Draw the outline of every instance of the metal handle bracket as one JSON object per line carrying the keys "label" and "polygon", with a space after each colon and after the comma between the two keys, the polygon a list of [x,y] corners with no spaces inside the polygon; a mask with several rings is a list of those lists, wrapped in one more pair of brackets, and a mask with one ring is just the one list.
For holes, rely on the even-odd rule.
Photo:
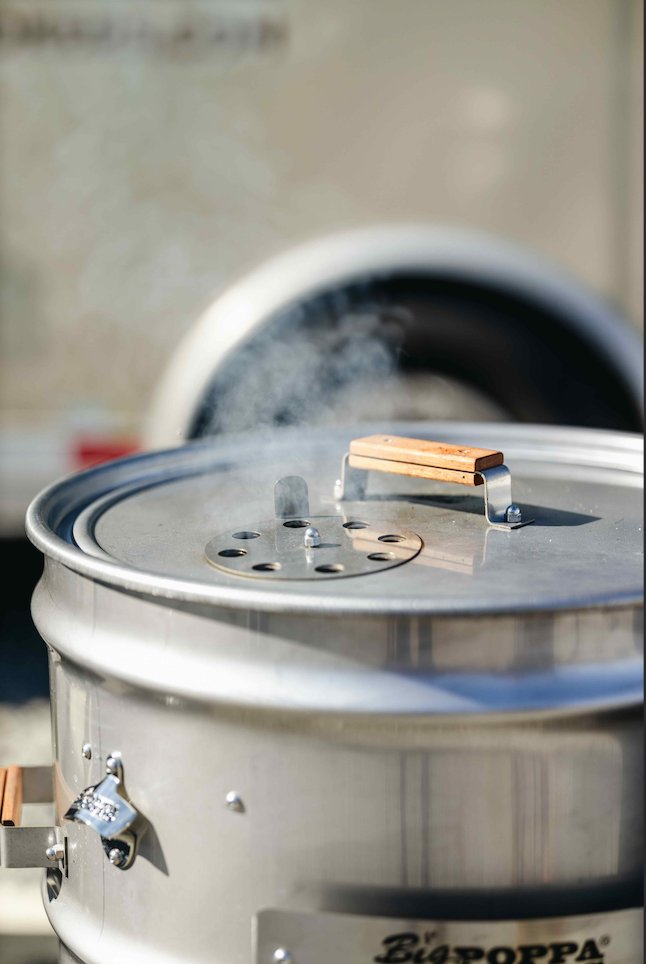
{"label": "metal handle bracket", "polygon": [[21,826],[23,804],[52,802],[52,766],[11,766],[7,768],[0,768],[0,867],[7,868],[50,867],[57,864],[66,867],[66,840],[60,828],[53,826],[25,827]]}
{"label": "metal handle bracket", "polygon": [[484,485],[484,503],[486,519],[490,526],[505,530],[518,529],[534,521],[523,516],[522,510],[513,502],[510,471],[503,461],[503,453],[495,451],[462,447],[391,436],[374,436],[353,441],[348,452],[343,457],[340,477],[335,484],[334,495],[337,501],[357,501],[365,498],[369,471],[375,471],[473,486]]}

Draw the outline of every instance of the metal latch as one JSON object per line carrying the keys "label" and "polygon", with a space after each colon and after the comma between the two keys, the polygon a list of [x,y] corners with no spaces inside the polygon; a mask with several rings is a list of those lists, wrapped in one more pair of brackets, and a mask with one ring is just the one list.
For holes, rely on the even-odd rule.
{"label": "metal latch", "polygon": [[484,485],[484,502],[487,521],[493,527],[510,530],[530,524],[534,520],[525,517],[520,507],[512,501],[511,475],[504,463],[503,452],[395,436],[377,435],[353,440],[343,460],[340,479],[335,484],[334,496],[337,501],[362,500],[365,496],[369,471],[375,471],[472,486]]}
{"label": "metal latch", "polygon": [[105,853],[111,864],[125,871],[132,863],[136,854],[138,836],[133,829],[140,815],[127,796],[124,784],[123,764],[119,753],[114,752],[106,759],[106,774],[99,784],[87,788],[78,796],[64,815],[64,819],[85,824],[100,836]]}
{"label": "metal latch", "polygon": [[66,864],[66,840],[60,828],[54,826],[34,827],[21,827],[23,804],[42,803],[53,803],[52,766],[30,766],[22,767],[13,765],[6,768],[0,768],[0,867],[7,868],[50,867],[59,864],[63,870]]}

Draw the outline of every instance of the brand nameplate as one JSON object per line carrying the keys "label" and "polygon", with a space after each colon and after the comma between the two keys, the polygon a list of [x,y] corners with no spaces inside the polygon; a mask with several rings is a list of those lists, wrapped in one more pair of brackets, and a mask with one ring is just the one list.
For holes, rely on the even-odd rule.
{"label": "brand nameplate", "polygon": [[264,964],[279,959],[274,955],[282,951],[288,955],[285,959],[304,964],[468,964],[475,961],[484,964],[639,964],[643,959],[641,936],[643,913],[636,909],[594,915],[511,921],[426,921],[370,917],[347,914],[315,914],[266,909],[257,915],[255,933],[256,964]]}

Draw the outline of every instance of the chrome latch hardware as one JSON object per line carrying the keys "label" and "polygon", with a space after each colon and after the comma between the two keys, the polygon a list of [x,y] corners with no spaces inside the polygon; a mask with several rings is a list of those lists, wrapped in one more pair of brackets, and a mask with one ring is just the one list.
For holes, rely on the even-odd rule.
{"label": "chrome latch hardware", "polygon": [[72,804],[64,815],[64,819],[85,824],[100,836],[105,853],[111,863],[120,869],[125,870],[131,865],[136,854],[137,836],[133,829],[140,815],[127,796],[124,785],[123,764],[119,754],[115,752],[109,755],[106,761],[106,775],[97,785],[86,788]]}

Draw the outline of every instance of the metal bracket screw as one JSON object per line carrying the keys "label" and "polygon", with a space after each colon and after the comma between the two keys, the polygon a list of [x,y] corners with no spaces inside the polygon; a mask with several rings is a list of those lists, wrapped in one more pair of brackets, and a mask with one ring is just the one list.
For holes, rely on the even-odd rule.
{"label": "metal bracket screw", "polygon": [[294,958],[289,950],[281,947],[276,949],[273,954],[273,960],[274,964],[294,964]]}
{"label": "metal bracket screw", "polygon": [[46,848],[45,854],[48,860],[53,862],[63,860],[65,855],[65,848],[63,843],[57,843]]}
{"label": "metal bracket screw", "polygon": [[126,863],[127,859],[126,855],[120,849],[116,848],[111,848],[107,854],[109,862],[113,865],[117,867],[122,867]]}
{"label": "metal bracket screw", "polygon": [[319,530],[313,526],[305,528],[304,537],[304,546],[307,548],[319,547],[321,543],[321,536]]}
{"label": "metal bracket screw", "polygon": [[106,759],[106,773],[114,775],[123,783],[123,763],[119,753],[111,753]]}
{"label": "metal bracket screw", "polygon": [[522,512],[519,506],[515,504],[511,504],[506,511],[506,521],[509,523],[515,523],[517,524],[522,522]]}
{"label": "metal bracket screw", "polygon": [[91,743],[87,742],[83,744],[81,752],[84,759],[89,760],[92,758],[92,748]]}

